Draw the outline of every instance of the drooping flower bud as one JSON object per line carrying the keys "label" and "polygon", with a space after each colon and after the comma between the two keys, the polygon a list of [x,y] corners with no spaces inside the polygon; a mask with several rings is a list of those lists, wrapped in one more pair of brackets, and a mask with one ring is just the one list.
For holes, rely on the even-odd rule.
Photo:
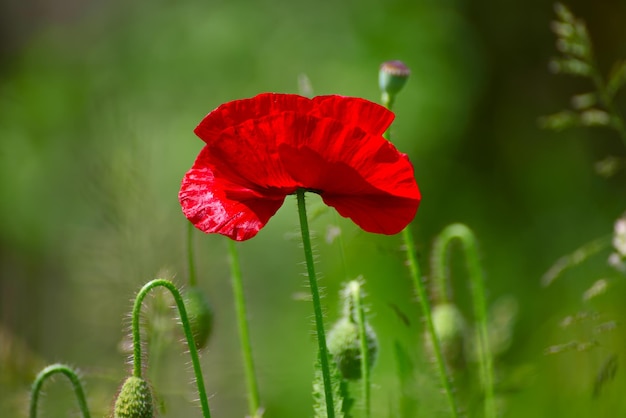
{"label": "drooping flower bud", "polygon": [[394,96],[402,89],[410,74],[410,70],[402,61],[396,60],[382,62],[379,72],[379,87],[382,92],[390,96]]}
{"label": "drooping flower bud", "polygon": [[[460,368],[465,364],[464,349],[466,330],[466,323],[461,313],[455,305],[451,303],[444,303],[434,306],[432,314],[433,325],[437,334],[443,356],[449,366],[455,368]],[[432,354],[435,351],[429,334],[425,334],[425,347],[427,352]]]}
{"label": "drooping flower bud", "polygon": [[345,379],[355,380],[360,379],[362,374],[361,365],[361,342],[359,330],[359,321],[361,317],[364,321],[365,335],[367,350],[367,364],[370,369],[376,360],[378,349],[378,343],[376,335],[373,329],[365,319],[361,302],[362,295],[361,290],[361,281],[353,280],[346,285],[341,294],[343,299],[343,307],[342,316],[331,329],[328,335],[328,348],[336,363],[339,370]]}
{"label": "drooping flower bud", "polygon": [[134,376],[130,376],[125,381],[122,386],[115,402],[114,411],[114,418],[151,418],[154,416],[152,394],[149,384],[142,378]]}
{"label": "drooping flower bud", "polygon": [[184,298],[185,307],[194,339],[194,342],[197,349],[203,349],[207,344],[213,328],[213,312],[206,296],[202,290],[196,287],[190,287],[185,291]]}
{"label": "drooping flower bud", "polygon": [[[328,335],[328,348],[336,363],[341,373],[345,379],[356,380],[361,377],[361,350],[358,326],[350,317],[343,317],[333,325]],[[368,367],[372,367],[376,359],[378,351],[378,343],[376,335],[370,324],[366,323],[366,336],[368,356]]]}

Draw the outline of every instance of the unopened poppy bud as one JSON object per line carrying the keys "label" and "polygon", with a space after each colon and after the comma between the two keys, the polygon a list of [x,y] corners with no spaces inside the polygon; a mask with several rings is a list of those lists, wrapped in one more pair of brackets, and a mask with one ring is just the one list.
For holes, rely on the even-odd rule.
{"label": "unopened poppy bud", "polygon": [[114,418],[151,418],[154,416],[153,409],[153,403],[151,391],[149,385],[143,378],[132,376],[126,379],[122,386],[115,402],[114,411]]}
{"label": "unopened poppy bud", "polygon": [[[433,326],[438,337],[442,353],[449,366],[457,368],[464,364],[464,342],[466,331],[466,326],[465,321],[461,313],[455,305],[451,303],[444,303],[434,307],[432,313]],[[426,334],[425,340],[426,352],[433,353],[433,346],[429,334]]]}
{"label": "unopened poppy bud", "polygon": [[393,96],[397,94],[402,89],[410,74],[410,70],[402,61],[396,60],[382,62],[379,72],[379,85],[382,92],[388,95]]}
{"label": "unopened poppy bud", "polygon": [[[339,370],[345,379],[356,380],[361,377],[361,364],[360,343],[358,325],[352,321],[350,317],[343,317],[333,326],[328,335],[328,349],[335,361]],[[375,361],[378,350],[378,344],[376,335],[370,325],[366,323],[365,330],[367,343],[368,361],[368,366],[371,368]]]}
{"label": "unopened poppy bud", "polygon": [[184,301],[187,314],[195,345],[198,350],[204,348],[207,344],[213,328],[213,312],[206,296],[202,290],[196,287],[189,287],[184,294]]}

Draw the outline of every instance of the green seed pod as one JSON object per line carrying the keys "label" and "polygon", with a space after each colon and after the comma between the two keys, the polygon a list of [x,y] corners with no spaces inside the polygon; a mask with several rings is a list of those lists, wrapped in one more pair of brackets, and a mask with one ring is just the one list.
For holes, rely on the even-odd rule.
{"label": "green seed pod", "polygon": [[149,385],[146,381],[139,377],[131,376],[126,379],[122,386],[115,402],[114,411],[114,418],[151,418],[154,416],[152,395]]}
{"label": "green seed pod", "polygon": [[213,328],[213,312],[207,298],[200,288],[194,287],[190,287],[185,292],[183,297],[188,317],[196,348],[200,349],[204,348],[207,344]]}
{"label": "green seed pod", "polygon": [[[341,373],[345,379],[356,380],[361,377],[361,364],[360,343],[358,325],[348,317],[344,317],[337,321],[328,334],[328,348],[330,353],[333,357]],[[376,334],[368,323],[365,324],[368,356],[368,365],[371,369],[376,359],[378,351],[378,344]]]}
{"label": "green seed pod", "polygon": [[[433,325],[438,336],[443,356],[449,366],[455,368],[460,368],[465,364],[464,351],[464,347],[466,331],[466,326],[465,321],[461,313],[455,305],[450,302],[434,306],[432,314]],[[427,353],[434,355],[434,349],[429,334],[425,334],[425,348]]]}
{"label": "green seed pod", "polygon": [[410,70],[402,61],[396,60],[391,61],[387,61],[381,64],[379,72],[379,86],[381,91],[391,96],[395,96],[403,87],[407,80],[410,74]]}

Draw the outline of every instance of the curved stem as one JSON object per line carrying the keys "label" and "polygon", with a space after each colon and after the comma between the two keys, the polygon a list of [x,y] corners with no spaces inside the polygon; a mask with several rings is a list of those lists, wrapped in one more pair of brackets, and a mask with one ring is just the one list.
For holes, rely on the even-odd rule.
{"label": "curved stem", "polygon": [[370,364],[368,344],[366,329],[365,313],[361,301],[360,283],[355,280],[350,283],[350,291],[352,300],[356,315],[356,319],[359,335],[361,358],[361,383],[363,396],[363,400],[366,418],[371,418],[371,393],[370,370]]}
{"label": "curved stem", "polygon": [[246,383],[248,395],[248,405],[250,417],[258,417],[260,404],[257,382],[254,366],[250,339],[247,321],[246,307],[243,289],[242,278],[237,248],[234,241],[230,240],[228,246],[230,259],[231,271],[231,278],[234,296],[239,335],[240,339],[246,379]]}
{"label": "curved stem", "polygon": [[[439,374],[441,384],[444,390],[452,416],[454,418],[458,417],[458,409],[452,387],[452,379],[447,369],[439,340],[434,327],[431,308],[425,286],[420,276],[420,269],[416,257],[416,252],[412,234],[408,225],[402,232],[402,236],[405,249],[407,253],[407,260],[411,278],[421,307],[427,331],[431,339],[435,356],[435,360]],[[384,92],[381,98],[382,105],[391,111],[394,101],[394,97]],[[387,140],[391,140],[389,128],[384,135]]]}
{"label": "curved stem", "polygon": [[494,397],[493,366],[493,362],[489,347],[488,334],[486,298],[484,288],[484,279],[479,260],[476,238],[471,229],[465,225],[456,223],[448,226],[439,234],[438,240],[442,243],[434,249],[438,252],[432,256],[441,260],[445,258],[446,251],[450,243],[456,239],[460,240],[464,249],[466,265],[471,283],[472,300],[474,311],[475,320],[478,326],[478,347],[481,378],[485,388],[485,418],[496,418],[496,409]]}
{"label": "curved stem", "polygon": [[187,248],[188,270],[188,278],[189,286],[193,287],[197,285],[197,278],[195,266],[194,255],[193,238],[193,234],[195,227],[191,222],[188,222],[187,235]]}
{"label": "curved stem", "polygon": [[452,379],[446,366],[442,351],[440,342],[434,327],[431,308],[425,286],[420,276],[420,269],[415,255],[416,253],[414,242],[409,227],[406,227],[402,232],[404,244],[407,254],[407,258],[410,274],[422,311],[427,331],[431,339],[435,356],[435,360],[438,370],[441,384],[444,390],[448,402],[452,417],[458,417],[458,409],[452,387]]}
{"label": "curved stem", "polygon": [[79,407],[84,418],[90,418],[90,416],[85,396],[81,382],[76,372],[70,367],[66,365],[57,363],[46,367],[38,374],[31,388],[30,410],[29,417],[32,418],[36,418],[37,414],[39,395],[43,384],[46,379],[54,374],[59,373],[63,374],[70,380],[75,394],[78,401]]}
{"label": "curved stem", "polygon": [[299,216],[304,252],[313,304],[320,358],[324,385],[325,400],[328,418],[334,418],[334,403],[332,393],[330,371],[328,359],[328,352],[324,328],[320,296],[314,266],[313,254],[310,239],[310,235],[306,210],[304,189],[299,188],[297,191],[297,199]]}
{"label": "curved stem", "polygon": [[136,297],[133,309],[132,316],[133,356],[133,375],[142,379],[142,363],[140,333],[139,325],[142,302],[149,291],[156,287],[165,287],[172,295],[176,304],[186,339],[193,367],[199,397],[204,418],[210,418],[210,411],[197,349],[195,345],[188,317],[182,296],[174,284],[168,280],[164,279],[156,279],[147,283],[139,292]]}

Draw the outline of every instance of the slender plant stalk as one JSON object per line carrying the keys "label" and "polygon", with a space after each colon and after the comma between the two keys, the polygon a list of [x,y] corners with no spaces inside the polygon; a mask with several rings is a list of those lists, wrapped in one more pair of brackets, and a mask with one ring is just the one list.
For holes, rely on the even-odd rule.
{"label": "slender plant stalk", "polygon": [[315,321],[324,386],[325,400],[328,418],[334,418],[335,414],[332,392],[330,370],[328,360],[328,351],[324,329],[323,316],[321,301],[314,265],[313,255],[310,238],[305,199],[305,189],[299,188],[296,193],[303,246],[314,310]]}
{"label": "slender plant stalk", "polygon": [[253,360],[252,351],[247,321],[247,317],[245,299],[243,290],[242,277],[239,260],[238,250],[234,241],[229,240],[228,246],[230,259],[231,273],[231,278],[234,296],[239,335],[241,343],[242,356],[243,358],[248,396],[248,405],[250,417],[259,417],[260,402],[256,375]]}
{"label": "slender plant stalk", "polygon": [[90,418],[90,414],[87,405],[85,394],[80,380],[77,373],[69,366],[57,363],[45,367],[37,376],[31,388],[30,409],[29,417],[33,418],[37,417],[39,395],[44,381],[51,376],[57,373],[63,374],[70,380],[82,414],[83,418]]}
{"label": "slender plant stalk", "polygon": [[367,418],[371,418],[371,384],[369,363],[370,363],[367,337],[365,315],[361,300],[362,296],[361,295],[360,283],[357,281],[352,281],[350,292],[353,304],[355,309],[360,343],[361,365],[361,383],[365,417]]}
{"label": "slender plant stalk", "polygon": [[[407,256],[407,260],[411,278],[420,304],[427,331],[430,336],[432,342],[436,365],[439,373],[440,381],[446,396],[450,410],[452,418],[458,418],[458,409],[456,399],[453,392],[452,381],[451,375],[447,369],[443,355],[440,342],[434,327],[431,308],[426,289],[421,277],[420,268],[416,256],[415,244],[409,226],[402,231],[402,237]],[[384,92],[381,99],[382,105],[391,111],[394,97]],[[386,139],[391,140],[390,128],[383,134]]]}
{"label": "slender plant stalk", "polygon": [[488,322],[483,273],[480,265],[475,234],[465,225],[456,223],[448,226],[437,237],[438,244],[434,246],[434,258],[439,260],[440,265],[445,262],[446,251],[452,241],[457,239],[462,243],[465,256],[466,266],[470,279],[475,320],[478,326],[478,344],[480,372],[485,391],[484,417],[489,418],[495,418],[497,414],[496,410],[494,394],[493,362],[489,347],[488,334]]}
{"label": "slender plant stalk", "polygon": [[207,397],[197,349],[195,345],[188,317],[182,296],[174,284],[168,280],[164,279],[156,279],[147,283],[139,292],[136,297],[133,309],[132,316],[133,356],[133,376],[142,378],[142,360],[140,334],[140,330],[139,326],[142,303],[149,291],[156,287],[165,287],[172,295],[176,304],[186,339],[193,367],[199,397],[204,418],[210,418],[210,411]]}
{"label": "slender plant stalk", "polygon": [[187,248],[188,270],[188,282],[190,287],[193,287],[197,285],[197,277],[196,273],[194,253],[193,238],[193,234],[195,229],[194,225],[190,222],[188,222],[187,235]]}
{"label": "slender plant stalk", "polygon": [[420,269],[415,255],[416,253],[414,242],[409,226],[402,231],[402,235],[407,255],[407,259],[411,278],[418,297],[427,331],[429,334],[432,342],[435,355],[435,360],[440,378],[440,383],[444,389],[452,417],[458,417],[458,409],[452,386],[452,379],[446,366],[442,351],[440,342],[436,332],[434,326],[430,304],[424,283],[421,279]]}
{"label": "slender plant stalk", "polygon": [[[337,237],[338,244],[341,263],[344,275],[347,278],[349,278],[349,273],[347,263],[347,258],[345,248],[345,244],[343,238],[343,230],[340,229],[340,231]],[[339,216],[337,212],[333,211],[334,219],[337,226],[339,229]]]}
{"label": "slender plant stalk", "polygon": [[448,243],[440,237],[437,237],[434,242],[431,257],[431,280],[433,284],[435,298],[437,303],[444,304],[448,303],[450,300],[450,293],[447,279],[448,263],[448,259],[446,256],[445,247]]}

